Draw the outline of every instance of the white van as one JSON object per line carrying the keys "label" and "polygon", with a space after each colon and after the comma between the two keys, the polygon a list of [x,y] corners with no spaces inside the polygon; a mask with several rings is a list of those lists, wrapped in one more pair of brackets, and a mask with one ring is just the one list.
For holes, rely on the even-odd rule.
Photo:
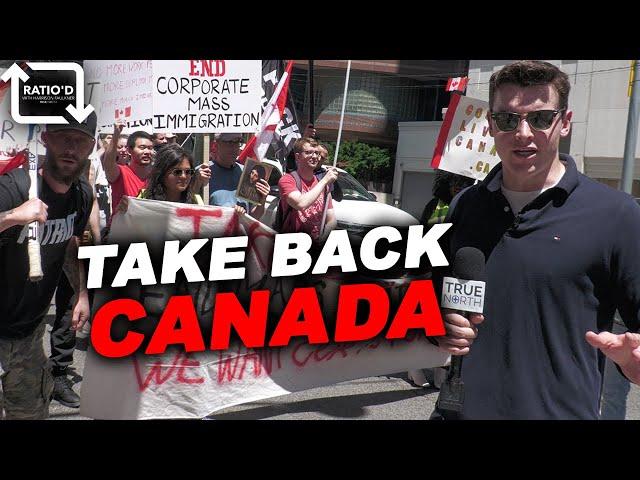
{"label": "white van", "polygon": [[[397,208],[377,201],[375,196],[366,190],[354,177],[344,170],[338,168],[339,175],[337,181],[343,193],[343,199],[339,202],[334,200],[333,205],[337,220],[337,228],[348,230],[352,237],[361,237],[370,229],[377,226],[392,226],[400,228],[405,228],[419,223],[415,217]],[[271,226],[275,218],[275,213],[278,206],[280,197],[279,193],[278,182],[283,173],[282,167],[279,162],[265,159],[262,161],[274,166],[268,181],[271,187],[271,191],[267,198],[264,216],[259,220],[267,225]]]}

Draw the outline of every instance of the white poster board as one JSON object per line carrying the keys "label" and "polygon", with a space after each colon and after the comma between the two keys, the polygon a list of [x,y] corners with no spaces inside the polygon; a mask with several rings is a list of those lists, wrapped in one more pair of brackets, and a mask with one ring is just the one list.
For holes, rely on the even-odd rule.
{"label": "white poster board", "polygon": [[495,149],[494,140],[489,133],[489,124],[486,117],[489,106],[487,102],[453,93],[438,137],[431,164],[432,167],[479,180],[483,180],[487,174],[500,160]]}
{"label": "white poster board", "polygon": [[113,122],[118,120],[126,122],[127,126],[122,133],[128,134],[137,130],[151,131],[151,127],[153,108],[152,96],[153,64],[152,60],[86,60],[83,64],[85,75],[85,101],[93,106],[96,112],[98,129],[100,133],[113,133]]}
{"label": "white poster board", "polygon": [[261,74],[262,66],[260,60],[153,60],[153,132],[207,133],[230,132],[237,133],[256,132],[259,126],[261,105],[262,84]]}

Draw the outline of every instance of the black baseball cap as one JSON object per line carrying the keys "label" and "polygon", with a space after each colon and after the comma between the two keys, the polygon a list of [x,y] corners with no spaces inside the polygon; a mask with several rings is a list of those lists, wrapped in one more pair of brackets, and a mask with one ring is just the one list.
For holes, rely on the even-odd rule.
{"label": "black baseball cap", "polygon": [[97,123],[97,116],[94,110],[84,121],[80,123],[74,118],[67,118],[68,124],[49,124],[45,127],[47,131],[57,131],[73,129],[84,133],[92,138],[95,138]]}
{"label": "black baseball cap", "polygon": [[215,141],[228,142],[241,142],[243,139],[242,133],[216,133],[214,136]]}

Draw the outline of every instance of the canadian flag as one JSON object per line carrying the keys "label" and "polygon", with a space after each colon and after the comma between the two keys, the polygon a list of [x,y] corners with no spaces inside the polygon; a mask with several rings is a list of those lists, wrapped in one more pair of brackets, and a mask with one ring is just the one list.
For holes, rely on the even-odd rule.
{"label": "canadian flag", "polygon": [[119,120],[121,116],[125,118],[131,116],[131,106],[128,106],[123,109],[116,109],[115,112],[115,120]]}
{"label": "canadian flag", "polygon": [[466,88],[468,81],[468,77],[456,77],[454,78],[449,78],[445,90],[448,91],[457,91],[464,92]]}
{"label": "canadian flag", "polygon": [[289,80],[294,62],[290,60],[271,98],[265,107],[262,116],[258,132],[252,136],[240,154],[237,161],[243,164],[247,157],[255,156],[260,162],[264,158],[273,138],[276,127],[280,122],[285,110],[288,93]]}

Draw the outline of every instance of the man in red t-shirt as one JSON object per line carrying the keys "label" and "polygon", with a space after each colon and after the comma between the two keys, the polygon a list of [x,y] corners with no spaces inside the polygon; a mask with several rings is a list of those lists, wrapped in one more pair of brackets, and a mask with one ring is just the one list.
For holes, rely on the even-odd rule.
{"label": "man in red t-shirt", "polygon": [[325,202],[328,201],[325,233],[330,231],[336,226],[336,220],[331,198],[328,187],[336,181],[338,174],[337,170],[333,167],[328,168],[324,177],[319,182],[313,174],[320,160],[317,143],[314,139],[304,137],[297,140],[294,145],[294,151],[297,167],[296,171],[300,178],[300,190],[297,186],[295,177],[290,173],[283,175],[278,182],[281,196],[279,208],[283,208],[283,220],[282,233],[303,232],[309,234],[314,241],[320,240],[321,234],[320,230]]}
{"label": "man in red t-shirt", "polygon": [[116,213],[122,196],[137,196],[140,190],[146,187],[148,177],[151,171],[154,153],[153,144],[151,135],[143,131],[137,131],[131,134],[127,141],[127,149],[130,155],[130,165],[121,165],[116,162],[118,141],[124,125],[115,123],[113,137],[102,158],[102,164],[108,181],[112,189],[112,215]]}

